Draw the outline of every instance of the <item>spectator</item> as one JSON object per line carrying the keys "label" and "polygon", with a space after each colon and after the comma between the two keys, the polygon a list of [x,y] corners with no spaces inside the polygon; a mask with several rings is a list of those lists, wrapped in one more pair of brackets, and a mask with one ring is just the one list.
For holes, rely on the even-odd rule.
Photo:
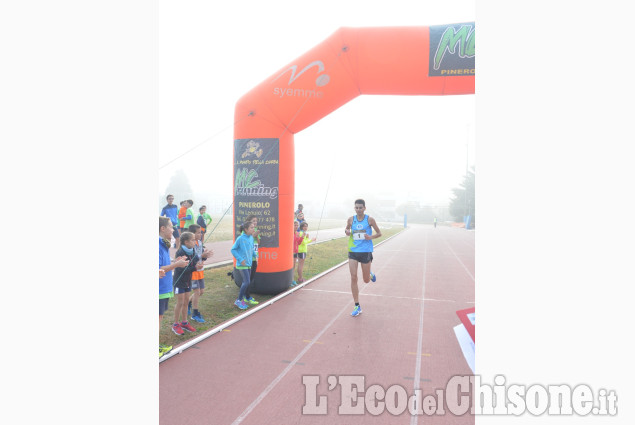
{"label": "spectator", "polygon": [[[169,299],[173,297],[173,268],[186,266],[188,262],[186,257],[176,257],[174,263],[171,263],[169,251],[171,244],[170,239],[173,233],[173,226],[171,220],[167,217],[160,216],[159,219],[159,268],[160,272],[159,285],[159,328],[160,328],[164,312],[168,309]],[[159,358],[171,350],[172,346],[159,344]]]}
{"label": "spectator", "polygon": [[[189,297],[188,293],[191,292],[192,271],[203,269],[203,264],[198,258],[194,251],[195,241],[195,237],[193,233],[186,231],[181,234],[181,248],[177,251],[176,256],[185,256],[189,263],[184,267],[179,267],[175,269],[175,291],[177,298],[174,314],[174,323],[171,330],[178,335],[183,335],[184,331],[193,332],[197,330],[189,324],[187,314],[187,308]],[[184,320],[178,321],[182,318]]]}
{"label": "spectator", "polygon": [[[199,298],[203,295],[205,286],[204,283],[204,270],[196,270],[192,272],[192,289],[188,304],[187,316],[193,320],[200,323],[205,323],[205,320],[199,310]],[[201,229],[199,225],[195,224],[189,226],[188,231],[194,234],[195,238],[195,244],[194,249],[199,261],[203,264],[207,259],[213,255],[213,250],[209,249],[204,250],[202,241],[200,240],[201,236]]]}
{"label": "spectator", "polygon": [[172,235],[175,239],[175,247],[177,251],[180,245],[180,239],[178,213],[178,207],[173,204],[174,199],[173,195],[169,194],[166,198],[167,201],[167,205],[163,207],[160,216],[164,216],[170,218],[173,226],[173,235]]}
{"label": "spectator", "polygon": [[298,276],[297,283],[304,283],[303,273],[303,269],[305,261],[307,254],[307,245],[311,242],[315,242],[317,238],[310,239],[308,232],[308,222],[304,222],[300,224],[300,228],[301,240],[298,246]]}
{"label": "spectator", "polygon": [[197,219],[197,223],[201,228],[201,240],[204,244],[205,240],[205,235],[207,228],[211,223],[212,219],[210,215],[206,213],[206,206],[204,205],[199,208],[199,215]]}
{"label": "spectator", "polygon": [[[257,227],[258,223],[258,219],[255,215],[250,215],[246,217],[246,221],[251,221],[254,225],[254,232],[252,236],[254,240],[254,250],[251,269],[250,274],[250,286],[254,283],[255,278],[255,274],[257,269],[259,255],[258,253],[258,249],[260,242],[260,232]],[[251,304],[258,304],[258,302],[254,300]]]}
{"label": "spectator", "polygon": [[289,287],[297,286],[297,282],[295,279],[295,275],[296,265],[298,261],[298,247],[303,238],[299,230],[299,222],[296,220],[294,220],[294,225],[293,248],[293,254],[294,270],[293,277],[294,279]]}
{"label": "spectator", "polygon": [[241,233],[236,239],[231,249],[232,254],[236,260],[236,268],[242,276],[242,283],[240,288],[238,297],[234,303],[239,308],[242,310],[249,308],[244,300],[254,299],[249,294],[250,276],[250,272],[253,258],[254,242],[253,238],[254,226],[251,221],[245,221],[239,230]]}
{"label": "spectator", "polygon": [[179,213],[178,211],[179,227],[180,231],[182,234],[185,230],[185,225],[187,209],[188,209],[187,204],[188,206],[187,201],[181,201],[180,206]]}
{"label": "spectator", "polygon": [[187,207],[184,226],[185,229],[188,229],[190,225],[195,224],[196,224],[196,220],[195,218],[192,210],[193,202],[192,200],[187,200]]}
{"label": "spectator", "polygon": [[302,225],[305,221],[304,213],[303,212],[299,212],[296,217],[296,220]]}

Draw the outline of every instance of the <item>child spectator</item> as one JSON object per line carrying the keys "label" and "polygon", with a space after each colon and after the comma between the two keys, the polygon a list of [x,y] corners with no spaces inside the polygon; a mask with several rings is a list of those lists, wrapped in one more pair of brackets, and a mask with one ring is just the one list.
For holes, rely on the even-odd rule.
{"label": "child spectator", "polygon": [[[170,218],[161,216],[159,219],[159,295],[159,328],[160,328],[164,312],[168,309],[169,299],[173,297],[173,270],[177,267],[185,267],[188,263],[186,257],[176,257],[174,263],[171,263],[169,251],[171,244],[171,237],[173,233],[173,225]],[[159,358],[171,350],[172,346],[159,344]]]}
{"label": "child spectator", "polygon": [[298,278],[297,283],[301,283],[304,282],[303,274],[303,268],[307,253],[307,247],[308,243],[316,241],[316,238],[310,239],[308,232],[307,234],[308,227],[308,223],[304,222],[300,224],[300,231],[302,239],[298,246]]}
{"label": "child spectator", "polygon": [[[193,233],[185,231],[181,236],[181,246],[175,256],[185,256],[189,263],[184,267],[175,268],[175,292],[177,295],[177,300],[174,312],[174,323],[171,330],[178,335],[183,335],[184,331],[193,332],[197,331],[189,323],[187,317],[187,308],[189,296],[188,294],[191,290],[192,271],[203,269],[203,263],[199,261],[198,257],[194,251],[195,241],[195,237]],[[184,319],[179,322],[180,318]]]}
{"label": "child spectator", "polygon": [[294,217],[297,219],[298,214],[302,212],[303,212],[303,206],[302,204],[298,204],[298,208],[294,213]]}
{"label": "child spectator", "polygon": [[[294,219],[294,225],[293,248],[293,256],[294,270],[293,277],[295,277],[296,264],[298,260],[298,247],[303,238],[299,230],[300,225],[298,221]],[[296,286],[298,281],[293,280],[290,287]]]}
{"label": "child spectator", "polygon": [[[204,269],[192,271],[192,289],[188,304],[187,316],[193,320],[200,323],[206,323],[199,310],[199,300],[204,292]],[[194,224],[189,226],[188,231],[194,234],[195,243],[194,250],[199,262],[204,265],[204,262],[213,255],[213,250],[209,249],[203,249],[203,244],[201,240],[201,229],[199,225]]]}
{"label": "child spectator", "polygon": [[301,226],[305,221],[305,217],[303,212],[301,211],[297,214],[296,219],[300,224]]}
{"label": "child spectator", "polygon": [[253,235],[254,231],[254,224],[250,221],[245,221],[239,230],[241,233],[236,239],[231,249],[232,254],[236,260],[236,268],[242,276],[242,282],[238,297],[234,303],[237,307],[243,310],[248,308],[246,301],[251,303],[255,300],[249,295],[250,273],[253,259],[254,243]]}
{"label": "child spectator", "polygon": [[212,220],[211,216],[210,215],[206,213],[206,206],[204,205],[199,208],[199,215],[197,219],[197,223],[201,228],[201,236],[200,240],[204,243],[205,239],[204,240],[207,227],[211,224]]}
{"label": "child spectator", "polygon": [[196,220],[195,218],[192,210],[193,202],[192,200],[187,200],[186,203],[187,201],[186,207],[187,205],[185,220],[184,227],[186,231],[188,229],[190,225],[195,224],[196,224]]}
{"label": "child spectator", "polygon": [[179,213],[178,211],[179,226],[180,232],[183,233],[185,229],[185,225],[187,209],[188,209],[187,205],[187,201],[181,201],[180,206]]}
{"label": "child spectator", "polygon": [[[252,261],[252,265],[250,273],[250,279],[251,277],[250,285],[254,283],[256,270],[257,270],[258,260],[259,255],[258,253],[258,249],[260,241],[260,232],[257,227],[258,223],[258,219],[255,215],[250,215],[246,217],[246,221],[251,221],[254,225],[254,232],[252,236],[254,239],[254,252]],[[258,302],[254,300],[251,304],[258,304]]]}

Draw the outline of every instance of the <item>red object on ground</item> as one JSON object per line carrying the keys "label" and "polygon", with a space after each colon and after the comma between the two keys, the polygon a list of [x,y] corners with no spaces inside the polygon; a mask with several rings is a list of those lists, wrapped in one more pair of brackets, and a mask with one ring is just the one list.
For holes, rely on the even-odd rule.
{"label": "red object on ground", "polygon": [[468,316],[468,314],[475,314],[475,307],[467,309],[457,311],[456,313],[465,327],[471,337],[473,342],[475,342],[475,326],[472,322]]}

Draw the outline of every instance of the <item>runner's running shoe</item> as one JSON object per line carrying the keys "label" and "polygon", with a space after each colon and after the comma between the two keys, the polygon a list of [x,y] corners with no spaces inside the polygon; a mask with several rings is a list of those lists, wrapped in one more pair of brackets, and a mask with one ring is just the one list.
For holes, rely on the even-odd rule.
{"label": "runner's running shoe", "polygon": [[181,327],[178,323],[174,323],[176,324],[173,324],[172,329],[173,332],[178,335],[183,335],[184,333],[183,329]]}
{"label": "runner's running shoe", "polygon": [[370,272],[371,280],[371,282],[375,282],[376,280],[376,275],[372,272]]}
{"label": "runner's running shoe", "polygon": [[243,298],[243,302],[246,303],[248,303],[252,305],[256,305],[260,303],[257,301],[252,297],[249,298]]}
{"label": "runner's running shoe", "polygon": [[191,311],[192,305],[191,300],[188,304],[188,307],[187,316],[191,316]]}
{"label": "runner's running shoe", "polygon": [[189,323],[190,322],[181,322],[181,328],[189,332],[195,332],[196,330],[196,329],[192,327]]}
{"label": "runner's running shoe", "polygon": [[244,302],[240,300],[236,300],[234,303],[239,309],[243,310],[248,308],[248,307]]}
{"label": "runner's running shoe", "polygon": [[355,308],[351,314],[352,317],[355,317],[361,314],[362,312],[361,306],[355,306]]}

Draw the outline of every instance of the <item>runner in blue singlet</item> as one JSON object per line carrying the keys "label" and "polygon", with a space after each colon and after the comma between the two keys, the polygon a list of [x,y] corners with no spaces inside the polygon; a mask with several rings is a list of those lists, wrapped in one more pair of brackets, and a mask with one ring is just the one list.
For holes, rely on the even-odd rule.
{"label": "runner in blue singlet", "polygon": [[[358,300],[359,292],[357,281],[357,275],[358,263],[361,263],[363,281],[367,283],[371,281],[375,282],[376,278],[375,274],[371,272],[371,267],[373,247],[372,239],[381,237],[381,232],[374,218],[365,214],[366,207],[364,199],[356,199],[355,206],[356,216],[353,216],[348,219],[345,232],[349,237],[348,256],[349,260],[349,268],[351,275],[351,289],[355,307],[350,316],[356,317],[363,312]],[[373,235],[373,228],[375,232]]]}

